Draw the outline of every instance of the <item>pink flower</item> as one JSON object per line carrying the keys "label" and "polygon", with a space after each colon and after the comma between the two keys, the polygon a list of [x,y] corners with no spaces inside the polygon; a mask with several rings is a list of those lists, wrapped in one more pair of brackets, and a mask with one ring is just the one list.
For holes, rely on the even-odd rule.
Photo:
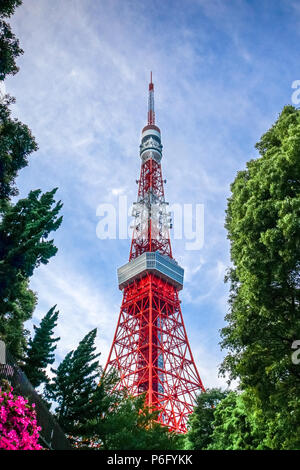
{"label": "pink flower", "polygon": [[12,393],[12,386],[9,393],[3,392],[0,387],[0,432],[0,449],[13,450],[41,450],[42,448],[38,443],[40,427],[37,426],[36,415],[34,409],[35,405],[29,405],[27,400],[21,396],[14,396]]}

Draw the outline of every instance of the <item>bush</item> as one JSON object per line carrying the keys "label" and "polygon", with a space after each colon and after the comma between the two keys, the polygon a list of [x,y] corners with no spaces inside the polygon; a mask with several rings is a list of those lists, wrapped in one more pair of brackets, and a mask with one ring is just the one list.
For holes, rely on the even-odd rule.
{"label": "bush", "polygon": [[30,405],[26,399],[21,396],[17,396],[12,393],[13,389],[8,383],[3,381],[0,390],[0,449],[5,450],[41,450],[42,448],[38,443],[40,427],[37,426],[36,413],[34,409],[35,405],[34,404]]}

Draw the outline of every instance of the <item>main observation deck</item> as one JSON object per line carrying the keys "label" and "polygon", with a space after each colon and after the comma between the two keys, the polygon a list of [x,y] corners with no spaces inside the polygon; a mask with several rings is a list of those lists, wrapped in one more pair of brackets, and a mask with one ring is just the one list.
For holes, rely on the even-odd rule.
{"label": "main observation deck", "polygon": [[180,291],[183,287],[184,269],[178,265],[176,261],[168,256],[162,255],[158,252],[146,252],[134,259],[133,259],[126,264],[118,268],[118,277],[119,289],[122,290],[128,285],[135,280],[144,277],[149,271],[154,273],[176,287]]}

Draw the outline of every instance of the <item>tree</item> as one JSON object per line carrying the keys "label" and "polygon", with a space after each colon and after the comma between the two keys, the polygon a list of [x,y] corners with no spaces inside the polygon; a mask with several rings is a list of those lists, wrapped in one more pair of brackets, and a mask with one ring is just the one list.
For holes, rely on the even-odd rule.
{"label": "tree", "polygon": [[124,396],[122,400],[118,403],[115,402],[108,412],[103,415],[99,415],[94,418],[95,439],[101,447],[106,450],[174,450],[183,448],[183,437],[171,431],[166,427],[157,422],[158,414],[158,410],[151,410],[145,403],[145,396],[141,395],[137,397]]}
{"label": "tree", "polygon": [[300,260],[300,111],[291,106],[286,106],[273,126],[262,137],[256,146],[261,156],[247,163],[247,169],[239,172],[231,188],[232,194],[228,201],[226,217],[226,226],[231,246],[231,257],[233,265],[228,274],[227,279],[230,283],[230,310],[226,318],[228,324],[222,331],[222,347],[229,350],[222,365],[221,372],[229,371],[231,378],[240,377],[242,390],[250,390],[258,396],[265,411],[269,409],[269,419],[274,423],[279,416],[286,418],[283,435],[273,427],[274,436],[269,438],[280,448],[300,448],[299,437],[295,441],[295,433],[299,436],[299,416],[300,368],[291,361],[291,348],[293,341],[300,338],[300,278],[299,274]]}
{"label": "tree", "polygon": [[17,73],[18,69],[16,65],[15,60],[19,55],[23,53],[23,50],[20,48],[18,39],[14,35],[11,30],[9,24],[4,21],[3,18],[11,16],[14,12],[16,7],[20,6],[22,2],[21,0],[0,0],[0,49],[1,53],[0,70],[0,81],[5,79],[6,75],[13,74]]}
{"label": "tree", "polygon": [[99,354],[95,354],[94,342],[96,335],[96,328],[83,338],[75,351],[70,351],[59,365],[57,370],[52,369],[54,376],[51,383],[45,385],[45,397],[56,404],[55,412],[58,421],[66,433],[72,445],[78,449],[173,449],[178,448],[181,437],[176,435],[156,422],[158,412],[145,407],[145,396],[134,398],[128,396],[126,389],[118,390],[117,384],[119,380],[118,374],[113,370],[104,374],[97,361]]}
{"label": "tree", "polygon": [[101,367],[98,368],[98,376],[95,380],[94,388],[91,400],[90,399],[91,412],[82,417],[77,423],[76,428],[76,436],[72,435],[71,442],[76,448],[85,449],[103,449],[105,440],[112,427],[107,423],[107,418],[111,416],[115,407],[123,403],[126,398],[126,390],[118,390],[117,385],[119,381],[119,376],[115,370],[104,373]]}
{"label": "tree", "polygon": [[0,210],[4,210],[10,197],[18,195],[18,191],[15,185],[15,179],[19,170],[28,165],[28,156],[38,148],[29,128],[17,120],[11,117],[11,112],[8,106],[16,100],[6,95],[0,104]]}
{"label": "tree", "polygon": [[255,401],[252,396],[246,393],[241,394],[232,391],[220,402],[216,408],[214,415],[213,432],[211,436],[211,441],[207,448],[209,450],[261,450],[267,448],[264,442],[266,431],[266,426],[261,406],[257,407]]}
{"label": "tree", "polygon": [[56,342],[61,338],[53,338],[53,331],[56,326],[59,312],[55,310],[56,306],[53,306],[46,314],[41,321],[40,325],[38,327],[34,325],[35,334],[33,338],[29,340],[25,362],[23,369],[27,377],[33,386],[37,387],[43,383],[48,383],[49,379],[46,374],[45,368],[50,364],[53,364],[55,359],[54,352],[56,348]]}
{"label": "tree", "polygon": [[[15,178],[19,170],[28,164],[27,158],[33,151],[37,150],[37,145],[28,127],[20,122],[16,119],[11,118],[11,112],[8,106],[16,100],[8,95],[1,97],[0,108],[0,211],[2,211],[10,196],[19,194],[14,184]],[[19,70],[16,64],[16,58],[23,53],[18,40],[12,32],[9,24],[3,19],[12,15],[17,7],[21,5],[22,0],[0,0],[0,81],[3,81],[7,75],[14,75]]]}
{"label": "tree", "polygon": [[99,412],[101,412],[101,402],[99,405],[99,400],[102,390],[97,387],[100,377],[99,363],[96,359],[101,354],[95,354],[96,347],[94,345],[97,329],[92,329],[80,342],[76,350],[68,353],[57,369],[51,369],[54,374],[53,381],[45,386],[45,398],[53,401],[57,404],[55,411],[58,420],[65,432],[69,435],[72,442],[76,441],[79,432],[79,428],[84,426],[88,420],[93,418]]}
{"label": "tree", "polygon": [[213,388],[211,389],[207,389],[206,392],[200,393],[197,398],[196,405],[193,412],[190,416],[188,424],[188,432],[185,441],[185,445],[187,449],[196,450],[205,450],[211,442],[214,428],[213,424],[215,411],[218,404],[226,397],[228,393],[227,391],[223,391],[219,388]]}
{"label": "tree", "polygon": [[19,200],[15,205],[8,204],[0,222],[0,335],[16,358],[21,357],[26,346],[26,332],[24,328],[24,322],[30,319],[36,303],[36,298],[34,294],[28,287],[28,280],[35,268],[42,264],[47,264],[49,259],[54,256],[57,250],[52,241],[47,239],[51,231],[55,231],[60,226],[62,219],[58,214],[62,206],[61,202],[55,203],[54,196],[56,189],[41,195],[41,190],[31,191],[27,198]]}

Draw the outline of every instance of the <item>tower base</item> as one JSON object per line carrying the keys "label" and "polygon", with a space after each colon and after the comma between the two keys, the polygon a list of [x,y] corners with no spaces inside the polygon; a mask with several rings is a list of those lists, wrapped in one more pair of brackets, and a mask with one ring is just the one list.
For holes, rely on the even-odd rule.
{"label": "tower base", "polygon": [[118,387],[125,388],[134,396],[146,393],[146,401],[149,406],[159,410],[159,422],[178,432],[186,432],[188,416],[193,410],[196,397],[200,392],[205,391],[193,359],[186,332],[181,311],[177,288],[166,280],[149,271],[143,278],[135,280],[125,288],[118,322],[106,369],[112,367],[118,370],[120,375],[120,382]]}

